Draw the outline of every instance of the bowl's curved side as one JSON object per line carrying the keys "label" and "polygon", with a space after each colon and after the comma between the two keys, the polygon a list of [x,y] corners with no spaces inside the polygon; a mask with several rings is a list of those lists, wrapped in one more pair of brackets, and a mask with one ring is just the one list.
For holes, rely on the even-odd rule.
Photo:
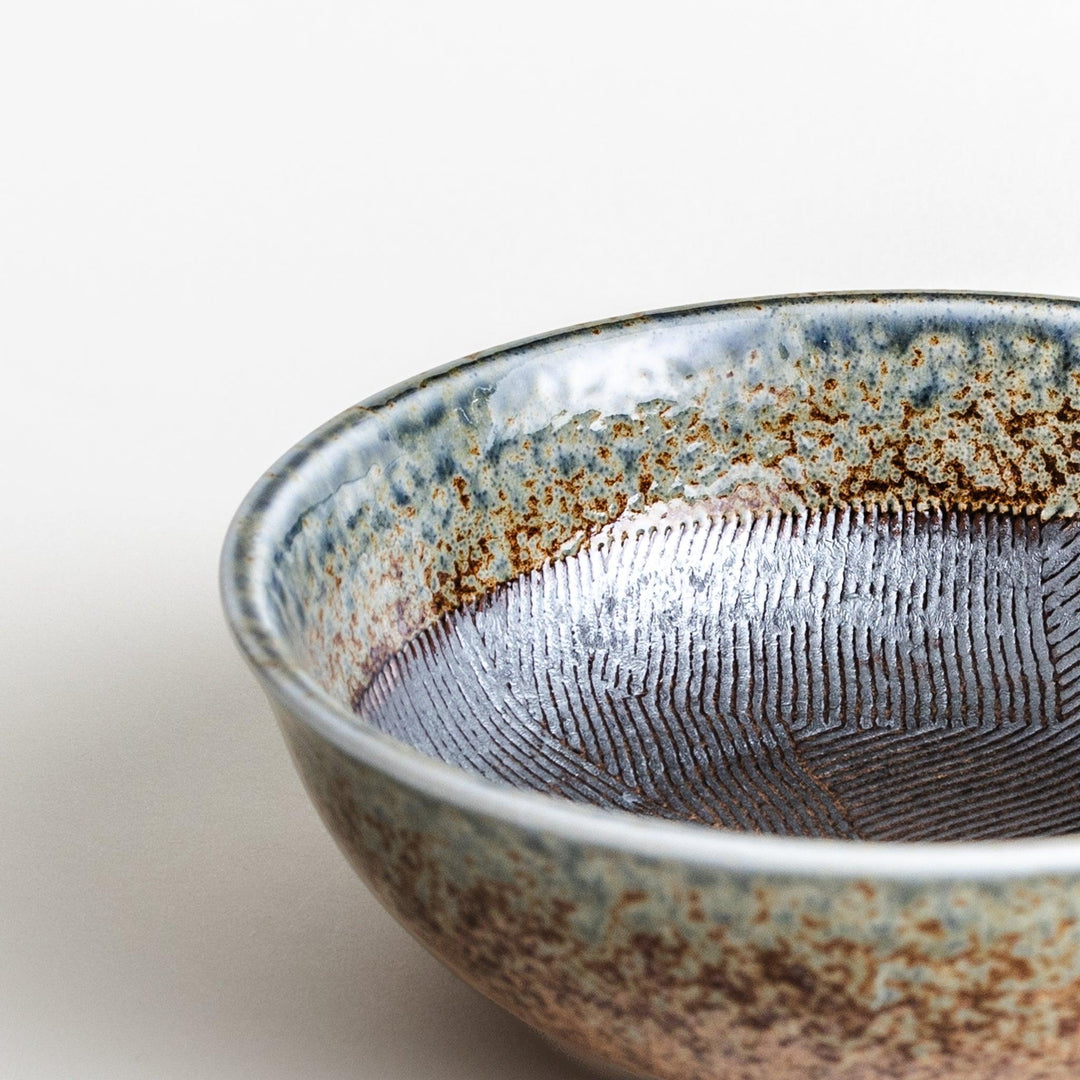
{"label": "bowl's curved side", "polygon": [[275,708],[300,772],[324,820],[350,861],[386,907],[437,957],[494,1001],[569,1049],[643,1075],[682,1080],[757,1077],[765,1069],[772,1080],[875,1077],[950,1078],[1074,1077],[1080,1064],[1080,877],[1037,877],[998,882],[938,879],[905,881],[728,870],[628,852],[471,812],[401,784],[343,752],[277,700]]}

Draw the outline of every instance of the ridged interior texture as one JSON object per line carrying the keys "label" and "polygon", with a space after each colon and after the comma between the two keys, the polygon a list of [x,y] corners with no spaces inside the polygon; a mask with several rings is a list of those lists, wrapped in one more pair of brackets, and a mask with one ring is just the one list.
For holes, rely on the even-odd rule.
{"label": "ridged interior texture", "polygon": [[300,668],[346,712],[344,722],[369,723],[408,745],[490,781],[603,806],[734,829],[812,836],[947,840],[1063,833],[1080,829],[1077,708],[1080,697],[1080,543],[1080,310],[1076,302],[1028,298],[909,294],[765,300],[663,312],[568,331],[481,355],[342,414],[272,472],[238,535],[237,592],[266,604],[245,626],[262,663]]}
{"label": "ridged interior texture", "polygon": [[1043,523],[1035,516],[980,512],[868,512],[844,507],[801,514],[687,515],[631,532],[609,533],[573,557],[556,561],[439,620],[386,664],[357,703],[363,717],[419,750],[503,782],[601,805],[732,828],[791,835],[899,839],[989,838],[1070,832],[1080,826],[1080,562],[1077,524]]}

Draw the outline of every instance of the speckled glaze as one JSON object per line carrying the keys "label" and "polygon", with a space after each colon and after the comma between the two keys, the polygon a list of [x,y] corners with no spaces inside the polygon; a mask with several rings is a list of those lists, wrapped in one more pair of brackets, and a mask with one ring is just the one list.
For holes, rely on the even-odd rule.
{"label": "speckled glaze", "polygon": [[235,519],[223,555],[223,593],[230,624],[272,701],[305,784],[350,861],[388,908],[436,955],[494,1000],[571,1049],[638,1074],[666,1078],[1065,1078],[1080,1075],[1080,842],[1072,838],[954,844],[878,843],[757,836],[606,810],[506,787],[425,756],[364,724],[351,708],[383,663],[440,617],[547,561],[575,553],[602,532],[705,501],[735,514],[841,507],[989,511],[1064,520],[1076,517],[1080,484],[1080,305],[1073,301],[993,296],[903,294],[795,297],[662,312],[575,329],[481,354],[349,410],[304,441],[256,485]]}

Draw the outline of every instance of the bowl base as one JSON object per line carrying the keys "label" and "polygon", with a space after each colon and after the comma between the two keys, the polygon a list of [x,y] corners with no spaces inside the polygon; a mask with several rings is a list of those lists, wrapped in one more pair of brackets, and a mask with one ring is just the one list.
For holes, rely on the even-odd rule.
{"label": "bowl base", "polygon": [[590,1078],[597,1080],[655,1080],[650,1074],[628,1070],[613,1066],[599,1058],[552,1037],[541,1033],[543,1040],[560,1054],[587,1071]]}

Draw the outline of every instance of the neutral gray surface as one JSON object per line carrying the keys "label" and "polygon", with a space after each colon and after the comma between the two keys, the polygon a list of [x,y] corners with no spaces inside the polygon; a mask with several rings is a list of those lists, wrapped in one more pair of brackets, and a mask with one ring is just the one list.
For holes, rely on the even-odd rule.
{"label": "neutral gray surface", "polygon": [[259,472],[308,429],[385,384],[477,349],[572,322],[704,299],[814,289],[925,287],[1080,293],[1074,45],[1080,16],[1072,5],[864,4],[679,5],[629,18],[623,5],[393,5],[227,1],[58,3],[6,5],[0,16],[0,432],[0,678],[4,743],[0,759],[0,1076],[19,1078],[325,1077],[399,1080],[574,1076],[570,1066],[430,961],[356,883],[309,807],[257,690],[227,638],[216,602],[216,553],[229,516]]}

